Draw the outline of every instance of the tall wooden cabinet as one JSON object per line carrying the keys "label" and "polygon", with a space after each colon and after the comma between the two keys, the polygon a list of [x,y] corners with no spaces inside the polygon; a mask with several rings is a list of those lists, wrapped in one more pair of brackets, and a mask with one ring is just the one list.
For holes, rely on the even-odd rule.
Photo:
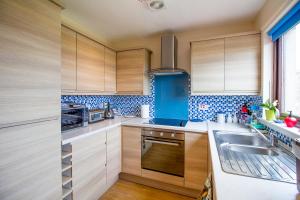
{"label": "tall wooden cabinet", "polygon": [[77,74],[76,69],[77,65],[76,64],[76,51],[77,45],[76,36],[76,32],[62,25],[61,30],[61,39],[62,57],[61,55],[62,61],[62,71],[61,69],[62,79],[61,83],[62,85],[62,89],[67,90],[75,91],[77,87],[76,82],[77,82],[76,78]]}
{"label": "tall wooden cabinet", "polygon": [[191,42],[191,84],[192,94],[211,93],[233,93],[256,94],[260,92],[260,34],[248,34],[246,35],[234,36],[223,38],[214,39],[196,42]]}
{"label": "tall wooden cabinet", "polygon": [[129,50],[117,52],[117,93],[124,94],[140,94],[145,95],[149,94],[149,78],[148,74],[150,66],[150,58],[151,52],[146,49],[137,49],[133,50]]}
{"label": "tall wooden cabinet", "polygon": [[29,200],[33,199],[37,200],[42,199],[61,199],[62,192],[61,181],[60,139],[60,127],[59,120],[52,120],[43,122],[23,125],[0,129],[0,176],[1,181],[0,196],[2,200],[20,199]]}
{"label": "tall wooden cabinet", "polygon": [[77,90],[82,91],[93,91],[104,92],[104,74],[105,70],[104,59],[104,46],[82,35],[77,34]]}
{"label": "tall wooden cabinet", "polygon": [[206,178],[207,178],[208,172],[208,138],[207,133],[198,133],[186,132],[185,135],[185,187],[200,190],[202,189]]}
{"label": "tall wooden cabinet", "polygon": [[11,124],[20,123],[25,121],[38,120],[60,115],[60,35],[60,9],[51,2],[34,0],[30,3],[23,1],[14,1],[5,0],[0,1],[1,9],[0,25],[1,27],[0,41],[1,45],[0,66],[0,108],[1,112],[0,119],[0,127],[6,124],[13,123]]}
{"label": "tall wooden cabinet", "polygon": [[0,37],[0,108],[1,112],[0,119],[0,200],[7,200],[18,199],[29,200],[52,199],[62,199],[60,132],[60,65],[61,61],[60,30],[60,12],[61,8],[49,1],[32,0],[30,1],[0,0],[0,28],[1,32]]}

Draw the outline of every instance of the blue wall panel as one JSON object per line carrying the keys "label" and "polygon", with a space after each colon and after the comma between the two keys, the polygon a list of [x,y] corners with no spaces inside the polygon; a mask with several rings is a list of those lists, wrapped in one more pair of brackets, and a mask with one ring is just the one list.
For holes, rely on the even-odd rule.
{"label": "blue wall panel", "polygon": [[155,117],[158,118],[181,119],[188,119],[188,96],[189,82],[187,74],[180,74],[182,75],[162,76],[155,76],[154,85],[155,89],[154,100]]}

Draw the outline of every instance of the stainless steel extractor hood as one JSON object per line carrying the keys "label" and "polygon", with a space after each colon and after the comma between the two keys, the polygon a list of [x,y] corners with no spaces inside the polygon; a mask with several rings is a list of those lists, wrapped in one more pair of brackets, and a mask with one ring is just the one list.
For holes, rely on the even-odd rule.
{"label": "stainless steel extractor hood", "polygon": [[163,35],[161,38],[161,67],[157,69],[152,69],[150,72],[150,74],[159,75],[173,75],[185,73],[185,70],[177,68],[177,39],[174,34],[166,34],[168,35]]}

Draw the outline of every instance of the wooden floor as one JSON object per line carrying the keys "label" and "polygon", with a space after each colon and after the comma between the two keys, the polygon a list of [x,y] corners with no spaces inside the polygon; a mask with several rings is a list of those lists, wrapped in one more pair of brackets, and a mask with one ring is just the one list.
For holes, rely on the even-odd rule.
{"label": "wooden floor", "polygon": [[193,198],[191,198],[177,194],[161,190],[130,182],[122,180],[119,180],[116,184],[107,191],[99,200],[193,200]]}

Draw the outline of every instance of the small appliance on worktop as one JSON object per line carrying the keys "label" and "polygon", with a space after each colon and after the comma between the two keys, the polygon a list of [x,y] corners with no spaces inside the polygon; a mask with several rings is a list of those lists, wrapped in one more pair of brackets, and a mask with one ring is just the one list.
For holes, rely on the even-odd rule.
{"label": "small appliance on worktop", "polygon": [[88,110],[85,106],[71,103],[62,103],[61,108],[61,131],[64,131],[80,127],[87,126],[88,124]]}
{"label": "small appliance on worktop", "polygon": [[89,110],[89,123],[93,123],[101,121],[105,119],[105,110],[101,109],[93,109]]}

